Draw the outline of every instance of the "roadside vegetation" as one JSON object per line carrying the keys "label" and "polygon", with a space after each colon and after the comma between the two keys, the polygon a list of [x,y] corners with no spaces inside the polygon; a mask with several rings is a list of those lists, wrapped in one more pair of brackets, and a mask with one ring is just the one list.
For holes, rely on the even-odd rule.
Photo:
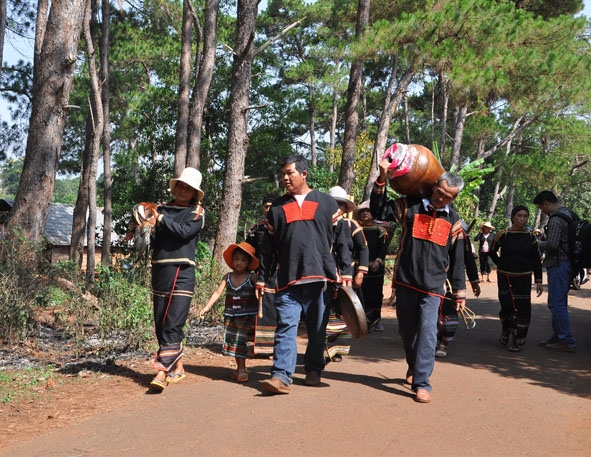
{"label": "roadside vegetation", "polygon": [[[86,290],[84,276],[72,262],[62,262],[52,265],[45,261],[37,268],[32,268],[31,258],[44,258],[35,254],[42,247],[21,238],[18,244],[6,241],[0,242],[0,340],[2,347],[14,352],[40,345],[39,341],[51,338],[60,343],[53,346],[73,360],[83,360],[88,355],[116,360],[119,354],[139,353],[146,354],[156,349],[151,301],[149,260],[135,261],[132,256],[121,262],[114,268],[99,267],[92,293]],[[59,380],[56,369],[52,364],[19,369],[9,366],[0,366],[0,400],[5,403],[25,400],[36,392],[42,382],[50,386]],[[197,285],[192,305],[195,317],[199,306],[204,304],[216,287],[223,271],[214,260],[206,244],[200,242],[197,249]],[[209,325],[219,325],[223,315],[223,305],[220,301],[211,315]]]}

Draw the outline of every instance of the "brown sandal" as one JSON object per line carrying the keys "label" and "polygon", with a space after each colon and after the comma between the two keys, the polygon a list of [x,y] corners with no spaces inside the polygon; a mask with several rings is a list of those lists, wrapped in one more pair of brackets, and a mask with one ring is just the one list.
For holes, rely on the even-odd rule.
{"label": "brown sandal", "polygon": [[511,343],[508,348],[509,351],[512,352],[518,352],[521,350],[518,344],[518,342],[517,338],[513,335]]}
{"label": "brown sandal", "polygon": [[507,333],[503,332],[499,339],[499,344],[503,346],[505,346],[508,344],[510,335]]}

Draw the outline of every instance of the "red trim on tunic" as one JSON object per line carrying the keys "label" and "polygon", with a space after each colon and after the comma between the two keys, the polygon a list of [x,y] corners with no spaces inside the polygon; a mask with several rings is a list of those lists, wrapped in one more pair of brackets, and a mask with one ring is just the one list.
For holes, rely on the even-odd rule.
{"label": "red trim on tunic", "polygon": [[289,224],[293,222],[298,221],[314,220],[315,213],[318,207],[318,202],[304,200],[302,204],[301,209],[296,201],[288,203],[282,207],[286,218],[286,222]]}
{"label": "red trim on tunic", "polygon": [[433,242],[434,243],[441,246],[446,246],[447,242],[449,238],[452,225],[450,222],[440,218],[434,218],[429,215],[423,214],[415,214],[412,232],[412,236],[415,238]]}
{"label": "red trim on tunic", "polygon": [[433,292],[426,291],[414,286],[407,284],[393,281],[392,286],[393,290],[395,287],[395,285],[399,285],[416,291],[424,294],[441,298],[442,300],[446,297],[443,295]]}

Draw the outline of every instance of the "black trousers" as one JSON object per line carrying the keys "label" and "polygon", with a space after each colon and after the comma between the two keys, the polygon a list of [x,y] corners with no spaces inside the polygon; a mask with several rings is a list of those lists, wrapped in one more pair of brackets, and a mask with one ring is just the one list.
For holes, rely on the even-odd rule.
{"label": "black trousers", "polygon": [[195,285],[195,268],[190,265],[153,265],[152,270],[152,285],[154,320],[157,339],[160,346],[168,346],[182,343],[185,337],[183,329],[187,319]]}
{"label": "black trousers", "polygon": [[374,273],[371,272],[365,275],[361,286],[362,294],[362,302],[368,322],[371,323],[375,322],[381,318],[381,313],[383,298],[384,270],[383,268]]}

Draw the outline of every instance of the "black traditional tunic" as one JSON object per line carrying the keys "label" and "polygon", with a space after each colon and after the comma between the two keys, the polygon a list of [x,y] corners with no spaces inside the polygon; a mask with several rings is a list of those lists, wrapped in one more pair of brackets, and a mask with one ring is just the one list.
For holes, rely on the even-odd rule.
{"label": "black traditional tunic", "polygon": [[459,215],[451,208],[447,211],[427,211],[421,198],[409,197],[386,201],[386,193],[377,193],[375,184],[370,199],[370,209],[376,220],[397,220],[403,225],[396,262],[393,283],[413,288],[426,293],[442,295],[445,282],[449,279],[454,293],[458,292],[465,297],[464,236]]}
{"label": "black traditional tunic", "polygon": [[203,207],[191,205],[185,206],[172,203],[158,207],[159,216],[157,224],[152,234],[151,246],[152,250],[152,288],[156,334],[160,348],[155,357],[155,369],[168,371],[182,355],[182,342],[185,336],[183,329],[186,322],[195,285],[195,251],[198,234],[203,226],[204,220]]}
{"label": "black traditional tunic", "polygon": [[293,195],[287,194],[275,200],[268,214],[269,230],[261,247],[260,277],[257,285],[261,285],[271,274],[274,258],[281,259],[277,265],[277,290],[282,290],[293,284],[304,282],[329,281],[339,281],[339,275],[346,279],[352,279],[351,262],[351,254],[349,250],[340,248],[339,258],[342,264],[342,269],[339,273],[332,251],[333,244],[346,247],[346,241],[335,242],[337,234],[337,225],[341,215],[337,202],[330,196],[313,189],[305,196],[301,208]]}
{"label": "black traditional tunic", "polygon": [[499,316],[504,334],[512,333],[522,344],[527,335],[531,319],[531,278],[533,273],[536,283],[542,283],[542,268],[536,237],[528,230],[520,231],[504,230],[497,234],[493,242],[490,256],[497,266],[497,274],[498,292],[501,308]]}

